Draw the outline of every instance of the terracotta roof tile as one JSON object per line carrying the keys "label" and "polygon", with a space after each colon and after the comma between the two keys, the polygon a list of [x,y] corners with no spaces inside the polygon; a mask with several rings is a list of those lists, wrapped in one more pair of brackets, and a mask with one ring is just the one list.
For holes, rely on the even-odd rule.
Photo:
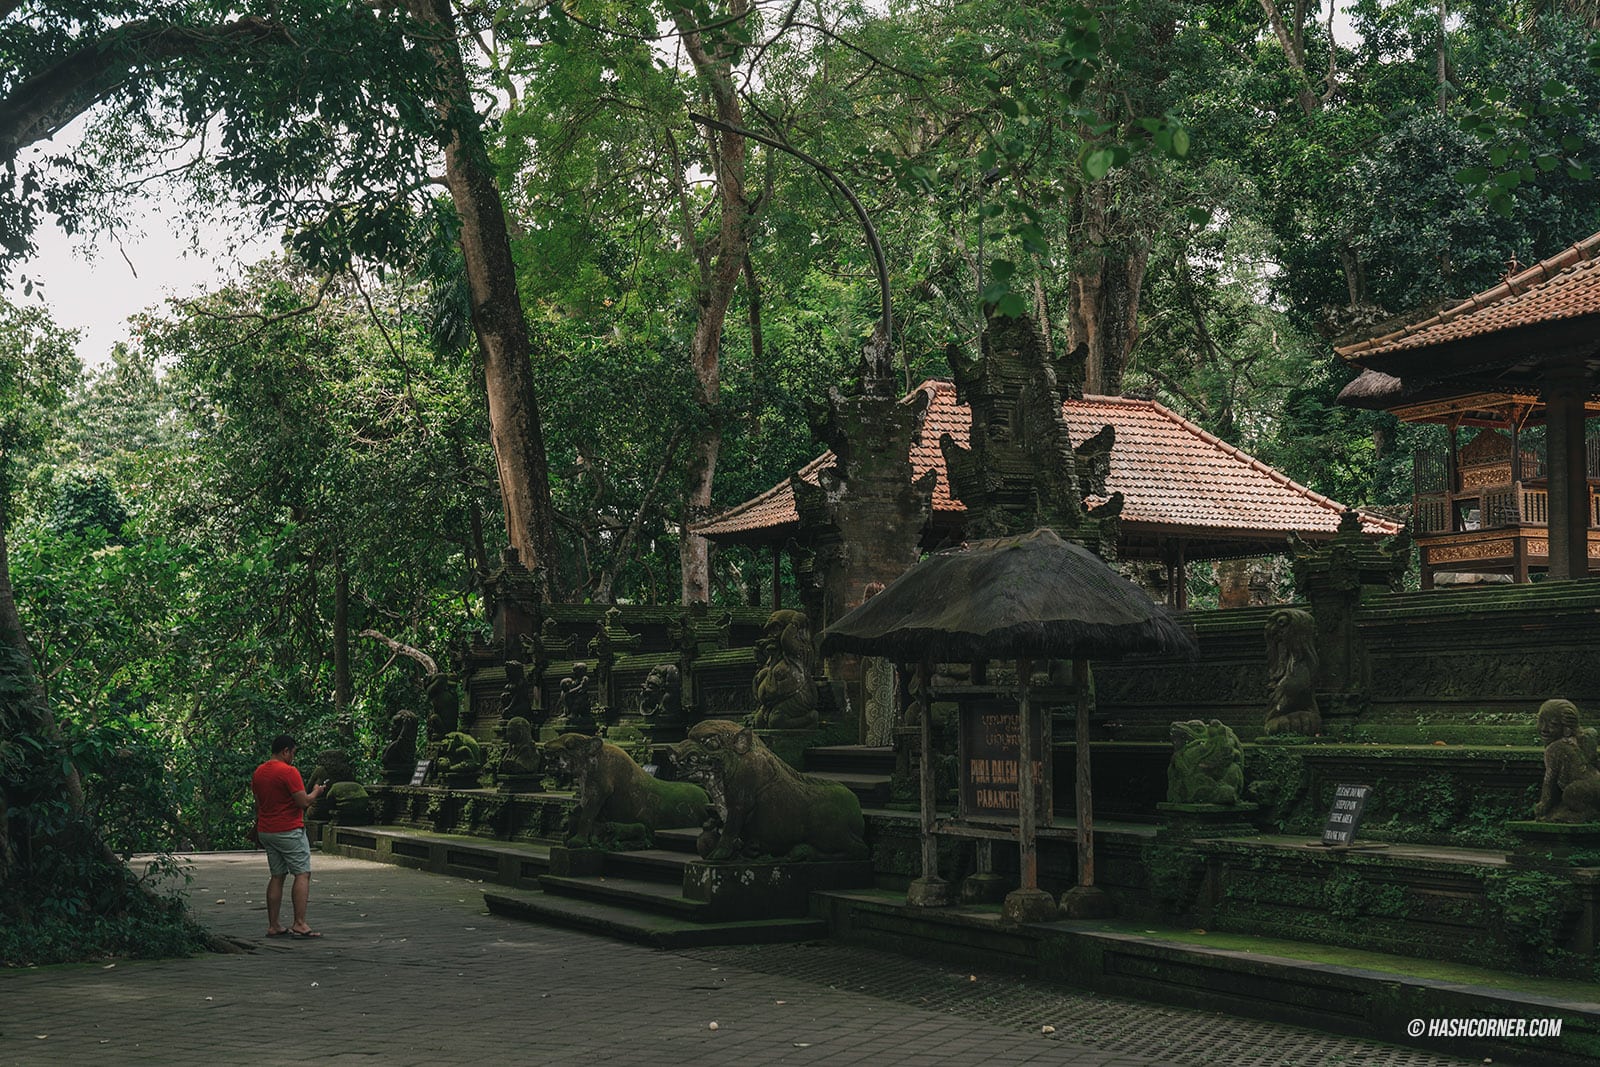
{"label": "terracotta roof tile", "polygon": [[[1116,427],[1108,489],[1124,493],[1123,523],[1245,534],[1333,534],[1344,509],[1340,504],[1297,483],[1153,401],[1093,396],[1063,403],[1072,439],[1080,443],[1108,423]],[[946,382],[927,382],[918,388],[931,394],[922,430],[910,454],[914,477],[931,468],[938,471],[933,497],[934,511],[952,517],[966,509],[952,497],[938,441],[945,432],[963,446],[969,441],[970,409],[957,401],[955,386]],[[698,525],[696,531],[710,538],[798,524],[792,490],[787,480],[764,493]],[[826,452],[800,469],[800,477],[815,483],[818,469],[833,462],[832,452]],[[1395,533],[1398,525],[1372,516],[1362,516],[1368,533]]]}
{"label": "terracotta roof tile", "polygon": [[1432,317],[1394,332],[1355,344],[1337,347],[1335,352],[1347,359],[1432,346],[1518,327],[1600,313],[1600,249],[1600,233],[1595,234],[1557,254]]}

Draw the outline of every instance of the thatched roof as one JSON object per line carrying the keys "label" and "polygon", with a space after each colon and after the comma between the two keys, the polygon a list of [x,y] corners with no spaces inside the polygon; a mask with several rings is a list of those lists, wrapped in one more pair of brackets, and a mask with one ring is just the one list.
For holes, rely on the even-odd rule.
{"label": "thatched roof", "polygon": [[1083,547],[1066,541],[1047,528],[1024,535],[974,543],[925,558],[878,594],[827,628],[821,651],[885,656],[906,663],[928,657],[937,662],[1021,658],[1114,658],[1130,653],[1195,654],[1195,642],[1166,609]]}

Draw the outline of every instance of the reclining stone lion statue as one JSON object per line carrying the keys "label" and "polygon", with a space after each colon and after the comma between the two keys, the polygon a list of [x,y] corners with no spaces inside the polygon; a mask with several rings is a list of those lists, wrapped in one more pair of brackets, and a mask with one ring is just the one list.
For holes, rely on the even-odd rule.
{"label": "reclining stone lion statue", "polygon": [[681,777],[704,784],[721,828],[701,838],[702,857],[709,861],[762,857],[792,860],[853,860],[865,858],[864,823],[858,799],[849,789],[838,783],[800,774],[776,756],[751,729],[727,720],[708,720],[693,726],[685,740],[672,747],[672,763]]}
{"label": "reclining stone lion statue", "polygon": [[648,831],[701,825],[712,802],[704,789],[690,782],[661,781],[647,774],[623,749],[599,737],[578,733],[565,733],[544,745],[545,758],[556,761],[574,781],[577,804],[566,843],[575,846],[596,844],[603,840],[648,836],[630,831],[639,828]]}
{"label": "reclining stone lion statue", "polygon": [[1197,720],[1173,721],[1170,730],[1173,752],[1168,771],[1168,803],[1237,805],[1244,791],[1243,752],[1241,743],[1233,730],[1216,718],[1207,722]]}

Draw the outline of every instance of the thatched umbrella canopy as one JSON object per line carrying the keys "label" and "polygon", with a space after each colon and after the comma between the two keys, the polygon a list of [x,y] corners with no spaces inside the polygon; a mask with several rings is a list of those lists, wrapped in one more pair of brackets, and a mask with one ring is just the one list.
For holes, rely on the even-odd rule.
{"label": "thatched umbrella canopy", "polygon": [[1043,527],[1025,535],[978,542],[928,557],[826,630],[822,643],[823,653],[848,652],[918,663],[922,736],[920,758],[922,785],[923,874],[908,891],[908,903],[927,905],[949,902],[948,888],[937,872],[931,729],[927,690],[932,663],[1001,659],[1018,659],[1019,750],[1018,821],[1022,886],[1007,897],[1001,914],[1014,921],[1043,921],[1056,915],[1055,901],[1037,885],[1035,803],[1046,753],[1034,753],[1029,695],[1030,659],[1072,659],[1077,690],[1077,829],[1079,884],[1060,905],[1068,915],[1087,917],[1110,914],[1110,901],[1094,884],[1089,744],[1088,660],[1136,653],[1197,654],[1197,644],[1168,611],[1085,549]]}
{"label": "thatched umbrella canopy", "polygon": [[822,642],[823,654],[846,652],[887,657],[902,662],[960,662],[984,659],[1115,658],[1131,653],[1195,654],[1195,641],[1162,605],[1084,548],[1043,527],[1025,535],[978,542],[930,556],[827,629]]}

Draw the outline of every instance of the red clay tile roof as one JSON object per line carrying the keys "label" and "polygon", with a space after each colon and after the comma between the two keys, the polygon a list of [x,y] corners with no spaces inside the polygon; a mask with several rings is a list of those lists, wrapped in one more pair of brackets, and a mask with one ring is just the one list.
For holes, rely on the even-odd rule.
{"label": "red clay tile roof", "polygon": [[1334,349],[1343,358],[1356,359],[1379,354],[1419,348],[1490,334],[1518,327],[1600,313],[1600,249],[1600,233],[1596,234],[1433,317],[1382,336]]}
{"label": "red clay tile roof", "polygon": [[[1116,427],[1108,489],[1124,493],[1123,523],[1218,534],[1332,535],[1345,507],[1295,482],[1154,401],[1092,396],[1063,403],[1072,441],[1081,442],[1108,423]],[[953,383],[930,381],[918,387],[932,394],[920,436],[913,445],[911,459],[914,477],[932,468],[938,471],[933,497],[934,514],[953,519],[966,509],[952,497],[938,441],[945,432],[962,445],[969,443],[970,409],[958,401]],[[713,538],[795,525],[799,520],[788,480],[694,527],[697,533]],[[1400,528],[1395,523],[1363,514],[1363,529],[1370,534],[1393,534]],[[830,450],[800,469],[802,479],[815,484],[818,470],[834,461]]]}

